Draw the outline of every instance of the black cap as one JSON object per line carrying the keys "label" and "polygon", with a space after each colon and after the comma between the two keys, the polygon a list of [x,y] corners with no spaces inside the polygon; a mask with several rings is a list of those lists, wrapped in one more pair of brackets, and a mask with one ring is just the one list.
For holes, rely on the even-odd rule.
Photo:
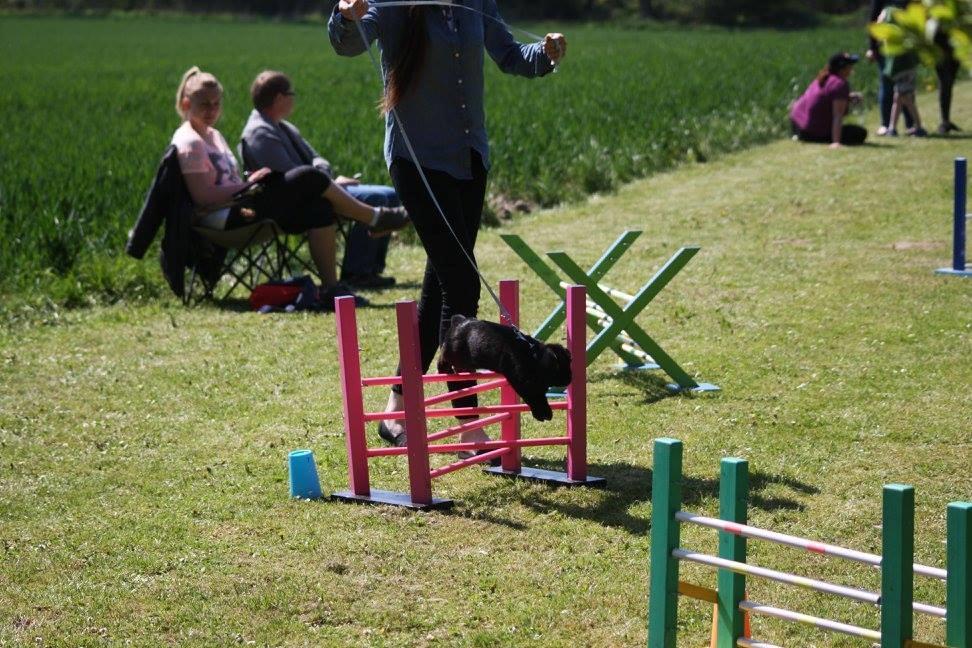
{"label": "black cap", "polygon": [[857,63],[860,59],[860,57],[856,55],[843,52],[835,54],[829,59],[828,68],[831,73],[835,73],[844,68]]}

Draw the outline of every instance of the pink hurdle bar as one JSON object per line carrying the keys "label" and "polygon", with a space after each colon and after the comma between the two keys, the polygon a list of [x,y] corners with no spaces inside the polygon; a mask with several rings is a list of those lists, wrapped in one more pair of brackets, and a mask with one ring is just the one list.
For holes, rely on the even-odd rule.
{"label": "pink hurdle bar", "polygon": [[[572,382],[568,387],[566,402],[551,403],[552,410],[565,410],[567,415],[567,435],[522,440],[520,415],[530,412],[501,375],[491,372],[423,375],[419,347],[416,304],[410,300],[396,303],[401,376],[362,378],[353,297],[343,297],[336,300],[338,339],[350,489],[332,494],[335,500],[389,504],[418,509],[449,507],[452,501],[433,497],[431,479],[499,457],[501,465],[484,471],[493,474],[567,486],[604,484],[604,479],[587,476],[586,443],[586,294],[582,285],[567,288],[567,346],[572,356]],[[407,456],[410,491],[406,493],[370,489],[368,460],[373,457]],[[409,443],[403,448],[368,448],[365,425],[384,418],[405,419]],[[567,473],[523,467],[521,463],[521,448],[550,445],[567,445]],[[402,385],[404,410],[396,413],[364,411],[363,387]],[[494,389],[500,390],[499,405],[472,407],[430,407],[465,395],[482,393]],[[499,439],[475,443],[463,442],[429,443],[490,425],[500,425]],[[519,312],[517,281],[502,281],[500,285],[500,299],[510,316],[509,324],[518,324]],[[426,398],[424,384],[460,380],[488,381],[474,386]],[[430,469],[429,455],[468,450],[482,450],[483,454]],[[427,420],[434,418],[483,415],[478,419],[464,421],[430,435],[427,429]]]}

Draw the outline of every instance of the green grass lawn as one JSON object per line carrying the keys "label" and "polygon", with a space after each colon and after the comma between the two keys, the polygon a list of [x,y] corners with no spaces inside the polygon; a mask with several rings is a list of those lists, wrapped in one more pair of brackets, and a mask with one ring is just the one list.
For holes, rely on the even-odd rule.
{"label": "green grass lawn", "polygon": [[[880,485],[899,481],[917,487],[916,560],[939,567],[944,561],[944,513],[947,502],[972,499],[971,389],[972,282],[932,275],[950,256],[951,158],[969,152],[969,138],[882,140],[860,149],[835,151],[781,141],[709,163],[685,166],[569,208],[547,211],[509,226],[539,250],[563,249],[587,265],[627,227],[646,232],[609,278],[615,286],[634,291],[682,244],[699,243],[703,250],[638,320],[694,375],[722,386],[723,392],[702,397],[665,397],[660,375],[619,376],[605,354],[589,374],[590,472],[609,478],[606,490],[553,490],[464,471],[436,481],[437,494],[458,500],[449,513],[414,514],[395,509],[288,500],[285,454],[295,448],[313,448],[326,490],[347,485],[333,315],[262,316],[213,305],[186,310],[173,299],[56,312],[42,324],[6,326],[0,340],[0,644],[101,645],[309,645],[632,646],[645,644],[652,438],[669,435],[686,441],[687,509],[715,513],[719,458],[745,456],[753,472],[752,522],[867,551],[880,551]],[[366,375],[386,372],[395,365],[393,302],[416,296],[423,258],[418,248],[395,247],[390,269],[404,285],[373,296],[377,307],[358,312]],[[486,230],[478,252],[487,278],[521,277],[523,322],[534,326],[553,304],[552,296],[499,240],[497,230]],[[753,541],[752,562],[876,590],[878,572]],[[865,606],[754,581],[748,586],[751,599],[876,628],[877,612]],[[862,643],[759,618],[753,624],[756,637],[790,646],[850,646]],[[682,602],[679,645],[707,643],[711,609]],[[395,489],[408,484],[403,462],[389,459],[373,464],[373,485]],[[956,122],[972,128],[972,86],[958,88]],[[686,528],[683,545],[713,551],[714,534]],[[917,598],[941,605],[944,587],[918,579]],[[915,625],[925,641],[943,641],[941,625],[922,616]],[[532,465],[558,466],[563,454],[551,449],[526,453]],[[711,587],[715,575],[686,567],[685,577]],[[525,425],[526,434],[546,434],[559,428],[556,423]],[[930,95],[922,103],[927,122],[936,124]],[[496,319],[495,309],[483,300],[483,317]],[[368,402],[380,408],[385,394],[379,389]]]}

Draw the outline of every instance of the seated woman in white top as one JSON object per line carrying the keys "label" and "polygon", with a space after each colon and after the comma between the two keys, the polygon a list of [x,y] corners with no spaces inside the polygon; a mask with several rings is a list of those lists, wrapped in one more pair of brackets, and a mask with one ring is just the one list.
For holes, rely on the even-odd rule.
{"label": "seated woman in white top", "polygon": [[[222,135],[214,126],[221,115],[222,87],[214,76],[193,67],[184,74],[176,95],[176,110],[185,122],[173,134],[172,143],[177,147],[180,166],[186,185],[199,214],[197,224],[218,229],[231,229],[245,225],[255,217],[273,219],[285,232],[293,233],[308,232],[311,254],[326,291],[321,300],[351,293],[337,282],[335,256],[335,213],[368,225],[372,235],[379,236],[407,226],[410,222],[403,208],[370,207],[354,198],[321,171],[310,166],[299,167],[285,173],[276,173],[264,167],[251,174],[248,183],[241,179],[235,157]],[[254,184],[261,185],[260,191],[253,194],[252,208],[234,206],[234,195]]]}

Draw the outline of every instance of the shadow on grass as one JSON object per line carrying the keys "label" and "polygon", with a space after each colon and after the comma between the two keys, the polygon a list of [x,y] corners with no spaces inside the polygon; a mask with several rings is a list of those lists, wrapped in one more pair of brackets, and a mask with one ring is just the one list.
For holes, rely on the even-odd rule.
{"label": "shadow on grass", "polygon": [[[652,469],[623,462],[610,464],[590,464],[589,475],[606,478],[606,487],[597,491],[603,495],[593,508],[561,496],[564,491],[559,489],[531,488],[520,496],[520,504],[541,513],[555,511],[567,517],[589,520],[605,526],[622,529],[633,535],[644,535],[650,530],[650,521],[646,518],[635,516],[630,511],[632,507],[651,500]],[[799,495],[812,495],[819,492],[818,488],[783,475],[773,475],[753,470],[750,475],[749,506],[770,512],[784,510],[803,510],[805,505],[791,497],[766,494],[767,490],[775,486],[784,486]],[[701,501],[719,499],[719,480],[685,476],[682,483],[682,504],[684,509],[690,509]],[[538,459],[529,461],[531,467],[560,471],[565,470],[562,462]],[[491,521],[519,528],[517,524],[493,518]]]}
{"label": "shadow on grass", "polygon": [[[253,312],[248,300],[243,298],[227,298],[223,299],[206,301],[199,305],[222,311],[241,313]],[[381,310],[394,309],[395,303],[378,303],[372,302],[366,306],[357,306],[358,310],[364,309],[369,310]],[[301,313],[312,312],[317,314],[326,316],[335,314],[333,310],[308,311],[293,311],[296,313]],[[288,315],[292,313],[284,311],[271,311],[270,315]]]}
{"label": "shadow on grass", "polygon": [[659,370],[617,370],[615,371],[601,372],[590,378],[588,382],[597,383],[612,380],[617,380],[630,387],[634,388],[643,394],[643,404],[651,404],[667,398],[676,396],[689,397],[694,397],[698,395],[688,391],[679,392],[668,390],[667,385],[673,382],[668,376]]}

